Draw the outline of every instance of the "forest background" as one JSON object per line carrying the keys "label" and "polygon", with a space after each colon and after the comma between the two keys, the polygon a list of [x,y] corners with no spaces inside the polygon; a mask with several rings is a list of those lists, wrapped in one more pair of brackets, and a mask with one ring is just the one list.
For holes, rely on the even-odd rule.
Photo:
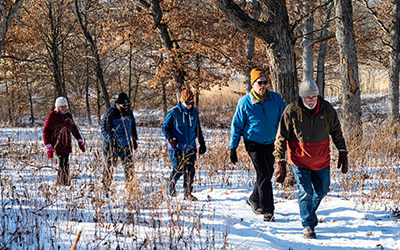
{"label": "forest background", "polygon": [[269,89],[279,92],[288,104],[297,97],[297,86],[303,77],[313,77],[318,84],[322,95],[341,95],[343,103],[343,120],[345,133],[350,135],[353,131],[347,131],[348,123],[357,128],[361,122],[360,93],[387,91],[389,100],[388,116],[392,122],[398,120],[398,20],[398,1],[291,1],[287,3],[283,1],[177,0],[87,1],[83,0],[2,0],[0,12],[2,16],[0,39],[0,119],[11,126],[21,124],[28,116],[32,126],[47,115],[57,96],[64,96],[69,100],[71,112],[76,116],[86,116],[91,125],[93,114],[99,119],[119,92],[127,92],[131,98],[133,109],[161,109],[164,113],[177,102],[177,97],[183,88],[191,88],[196,94],[196,107],[206,106],[235,105],[238,98],[250,90],[248,73],[254,66],[269,70],[273,85]]}

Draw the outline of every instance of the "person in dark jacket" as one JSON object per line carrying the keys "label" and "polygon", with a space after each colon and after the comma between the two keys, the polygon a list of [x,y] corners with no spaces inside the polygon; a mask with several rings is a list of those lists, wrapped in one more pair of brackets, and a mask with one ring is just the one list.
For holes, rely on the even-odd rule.
{"label": "person in dark jacket", "polygon": [[55,151],[59,159],[59,165],[57,183],[59,185],[69,186],[71,182],[69,171],[69,155],[72,151],[71,138],[71,133],[77,140],[79,147],[82,152],[85,152],[84,142],[73,119],[72,114],[67,111],[69,105],[65,97],[58,97],[50,113],[46,119],[43,130],[43,139],[46,146],[48,158],[51,159]]}
{"label": "person in dark jacket", "polygon": [[341,168],[342,173],[347,173],[348,167],[347,151],[345,141],[342,134],[340,122],[338,118],[335,110],[330,103],[322,99],[319,95],[319,90],[315,82],[310,79],[306,79],[300,84],[299,91],[299,99],[287,106],[282,116],[276,138],[274,155],[278,163],[275,175],[275,180],[281,184],[286,176],[286,164],[285,153],[287,150],[287,161],[292,167],[298,186],[298,197],[304,237],[313,239],[317,237],[314,230],[318,223],[316,212],[320,203],[329,191],[330,181],[330,135],[339,152],[338,168]]}
{"label": "person in dark jacket", "polygon": [[170,192],[171,196],[176,196],[176,183],[183,174],[184,176],[184,200],[197,201],[196,197],[192,195],[192,189],[195,173],[196,147],[196,139],[197,137],[200,145],[199,152],[200,156],[206,152],[205,141],[202,132],[198,112],[194,106],[194,98],[193,94],[188,88],[182,91],[179,103],[168,112],[163,123],[162,128],[163,133],[168,142],[168,146],[170,159],[173,165],[172,171],[170,175]]}
{"label": "person in dark jacket", "polygon": [[274,205],[272,185],[271,181],[274,170],[274,156],[273,158],[274,143],[279,122],[286,105],[281,97],[278,93],[268,90],[267,87],[270,82],[263,70],[256,68],[250,72],[252,88],[251,92],[246,95],[239,100],[231,126],[231,132],[230,143],[231,153],[230,157],[233,164],[238,163],[237,152],[237,148],[242,136],[244,140],[245,148],[253,163],[256,173],[256,180],[252,194],[248,197],[247,202],[252,208],[253,212],[257,214],[264,214],[264,221],[274,221]]}
{"label": "person in dark jacket", "polygon": [[103,137],[102,149],[105,162],[102,181],[104,190],[109,191],[112,181],[114,169],[116,167],[118,156],[124,164],[125,183],[127,185],[133,176],[133,157],[132,152],[138,148],[138,138],[135,119],[132,111],[130,107],[130,100],[126,93],[120,93],[117,100],[113,103],[112,107],[107,110],[103,117],[101,125],[101,130]]}

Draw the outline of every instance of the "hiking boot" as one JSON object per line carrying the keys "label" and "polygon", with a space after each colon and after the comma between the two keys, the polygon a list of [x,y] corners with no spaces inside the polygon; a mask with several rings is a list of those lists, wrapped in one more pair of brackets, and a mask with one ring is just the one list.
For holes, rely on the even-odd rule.
{"label": "hiking boot", "polygon": [[189,193],[188,195],[187,192],[184,196],[184,200],[193,201],[198,201],[198,199],[196,197]]}
{"label": "hiking boot", "polygon": [[250,196],[247,200],[247,204],[249,204],[252,208],[252,209],[255,214],[263,214],[262,209],[259,203],[255,202],[250,199]]}
{"label": "hiking boot", "polygon": [[319,221],[317,216],[315,212],[313,212],[314,222],[315,226],[314,224],[315,228],[317,226]]}
{"label": "hiking boot", "polygon": [[264,221],[270,222],[274,222],[275,221],[274,217],[274,213],[268,212],[266,213],[265,213],[264,217]]}
{"label": "hiking boot", "polygon": [[313,228],[307,227],[308,228],[304,228],[303,231],[303,237],[307,239],[316,239],[316,235]]}

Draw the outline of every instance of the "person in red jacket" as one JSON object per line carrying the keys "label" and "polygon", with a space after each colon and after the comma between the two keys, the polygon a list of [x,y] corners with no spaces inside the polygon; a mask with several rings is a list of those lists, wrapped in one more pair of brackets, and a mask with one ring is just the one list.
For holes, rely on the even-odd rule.
{"label": "person in red jacket", "polygon": [[79,147],[82,152],[85,152],[85,148],[83,140],[73,119],[72,114],[67,111],[69,105],[65,97],[58,97],[50,113],[46,119],[43,130],[43,139],[46,146],[48,158],[51,159],[55,151],[59,159],[59,164],[57,185],[69,186],[71,182],[69,172],[69,155],[72,151],[71,138],[71,132],[76,139],[77,139]]}

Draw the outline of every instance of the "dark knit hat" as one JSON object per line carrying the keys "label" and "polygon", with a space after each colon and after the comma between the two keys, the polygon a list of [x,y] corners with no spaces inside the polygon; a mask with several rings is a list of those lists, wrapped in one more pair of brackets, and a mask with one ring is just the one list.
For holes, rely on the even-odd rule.
{"label": "dark knit hat", "polygon": [[265,74],[265,72],[258,68],[253,68],[255,69],[252,69],[250,74],[251,78],[251,84],[253,84],[258,78],[262,77],[266,77]]}
{"label": "dark knit hat", "polygon": [[182,103],[187,102],[194,102],[194,96],[191,90],[187,89],[186,89],[181,92],[180,102]]}
{"label": "dark knit hat", "polygon": [[130,103],[130,100],[126,93],[123,93],[123,92],[118,95],[117,103],[119,104],[123,104]]}

